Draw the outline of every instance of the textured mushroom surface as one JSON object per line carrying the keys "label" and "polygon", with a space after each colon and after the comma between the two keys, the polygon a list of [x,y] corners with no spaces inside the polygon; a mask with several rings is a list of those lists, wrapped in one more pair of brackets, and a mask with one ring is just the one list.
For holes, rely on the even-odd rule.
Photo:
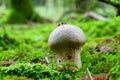
{"label": "textured mushroom surface", "polygon": [[78,65],[78,67],[81,67],[80,51],[81,47],[82,47],[86,40],[85,36],[82,30],[78,27],[73,25],[67,24],[62,24],[60,25],[54,30],[53,31],[50,35],[48,41],[48,45],[51,49],[57,53],[58,57],[58,64],[66,62],[72,62]]}

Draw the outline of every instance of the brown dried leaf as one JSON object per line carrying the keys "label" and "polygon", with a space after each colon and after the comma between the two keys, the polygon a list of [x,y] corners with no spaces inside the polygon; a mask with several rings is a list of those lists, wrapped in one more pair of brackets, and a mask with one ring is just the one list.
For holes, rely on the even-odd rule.
{"label": "brown dried leaf", "polygon": [[1,64],[4,66],[9,66],[14,63],[11,59],[10,61],[6,61]]}
{"label": "brown dried leaf", "polygon": [[[109,80],[109,79],[108,75],[104,75],[106,76],[96,76],[92,77],[93,79],[94,80]],[[87,76],[86,76],[81,79],[83,80],[89,80]]]}
{"label": "brown dried leaf", "polygon": [[111,39],[107,39],[103,42],[109,44],[107,43],[111,44],[114,44],[114,41]]}
{"label": "brown dried leaf", "polygon": [[98,44],[98,46],[96,48],[100,51],[105,53],[109,52],[113,52],[114,51],[113,47],[109,46],[101,45],[103,44]]}
{"label": "brown dried leaf", "polygon": [[94,79],[92,80],[108,80],[108,76],[96,76],[92,78]]}
{"label": "brown dried leaf", "polygon": [[114,37],[116,40],[120,41],[120,35],[118,35]]}

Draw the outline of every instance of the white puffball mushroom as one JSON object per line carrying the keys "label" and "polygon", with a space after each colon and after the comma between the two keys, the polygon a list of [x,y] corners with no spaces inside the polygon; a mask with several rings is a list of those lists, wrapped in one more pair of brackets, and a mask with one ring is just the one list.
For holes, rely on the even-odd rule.
{"label": "white puffball mushroom", "polygon": [[64,63],[67,62],[72,62],[76,64],[78,68],[81,68],[82,67],[80,54],[80,50],[81,48],[84,44],[86,40],[86,38],[82,30],[78,27],[73,25],[67,24],[60,24],[57,28],[53,30],[53,31],[50,35],[48,41],[48,45],[51,49],[57,53],[58,59],[58,64]]}

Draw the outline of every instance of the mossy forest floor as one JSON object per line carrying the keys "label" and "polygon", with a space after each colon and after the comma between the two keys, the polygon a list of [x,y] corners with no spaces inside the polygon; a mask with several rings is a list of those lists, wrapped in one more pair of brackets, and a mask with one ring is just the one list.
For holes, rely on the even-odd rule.
{"label": "mossy forest floor", "polygon": [[72,72],[72,71],[67,69],[67,66],[72,66],[72,64],[64,64],[60,66],[56,66],[56,54],[52,51],[49,49],[47,44],[48,38],[51,32],[58,24],[52,24],[48,23],[44,24],[31,24],[23,25],[25,24],[4,25],[0,25],[0,80],[82,80],[83,77],[87,75],[86,72],[86,68],[89,68],[90,71],[92,76],[103,76],[107,75],[108,76],[110,80],[120,80],[120,17],[117,17],[112,20],[106,21],[93,21],[83,22],[77,21],[67,22],[69,23],[80,27],[84,32],[86,36],[87,40],[84,46],[81,51],[81,56],[83,67],[76,72]]}

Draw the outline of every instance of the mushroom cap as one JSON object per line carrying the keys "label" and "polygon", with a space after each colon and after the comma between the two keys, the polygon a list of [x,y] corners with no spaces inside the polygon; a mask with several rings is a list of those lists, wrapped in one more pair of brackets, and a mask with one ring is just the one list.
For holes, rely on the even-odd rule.
{"label": "mushroom cap", "polygon": [[48,46],[53,50],[57,52],[58,51],[64,49],[65,50],[70,49],[74,50],[73,49],[79,48],[78,49],[85,43],[86,39],[84,34],[82,30],[78,27],[73,25],[67,24],[62,24],[60,25],[54,30],[53,31],[50,35],[48,41]]}

